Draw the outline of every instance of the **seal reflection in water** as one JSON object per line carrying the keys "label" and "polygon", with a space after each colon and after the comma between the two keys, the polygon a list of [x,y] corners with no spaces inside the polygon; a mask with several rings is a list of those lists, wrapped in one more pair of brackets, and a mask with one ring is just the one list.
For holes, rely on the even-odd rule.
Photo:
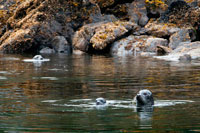
{"label": "seal reflection in water", "polygon": [[97,98],[96,101],[96,105],[105,105],[106,104],[106,100],[103,98]]}
{"label": "seal reflection in water", "polygon": [[138,115],[140,119],[139,124],[140,122],[141,127],[146,128],[147,128],[147,129],[152,127],[152,121],[153,109],[154,101],[153,97],[152,92],[146,89],[144,90],[140,90],[134,98],[134,102],[135,102],[137,107],[135,111],[138,112]]}

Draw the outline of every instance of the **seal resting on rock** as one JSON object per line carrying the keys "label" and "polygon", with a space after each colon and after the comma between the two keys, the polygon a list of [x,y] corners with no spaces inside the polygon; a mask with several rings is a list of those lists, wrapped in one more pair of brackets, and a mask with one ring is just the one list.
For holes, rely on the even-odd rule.
{"label": "seal resting on rock", "polygon": [[106,104],[106,100],[103,98],[97,98],[96,101],[96,105],[105,105]]}
{"label": "seal resting on rock", "polygon": [[134,102],[135,102],[137,107],[146,106],[150,106],[154,105],[154,101],[153,97],[152,92],[146,89],[144,90],[140,90],[134,98]]}

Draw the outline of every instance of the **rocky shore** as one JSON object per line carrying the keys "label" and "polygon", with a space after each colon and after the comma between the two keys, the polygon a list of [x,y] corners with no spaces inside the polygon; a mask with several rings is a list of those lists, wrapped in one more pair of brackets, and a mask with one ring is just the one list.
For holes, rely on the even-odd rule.
{"label": "rocky shore", "polygon": [[122,0],[55,0],[3,0],[0,4],[0,52],[5,53],[63,53],[70,54],[77,50],[85,53],[96,54],[105,54],[109,53],[113,55],[121,56],[134,55],[150,56],[155,55],[171,55],[178,54],[177,59],[186,54],[190,55],[192,59],[200,58],[200,52],[197,52],[200,48],[200,1],[196,0]]}

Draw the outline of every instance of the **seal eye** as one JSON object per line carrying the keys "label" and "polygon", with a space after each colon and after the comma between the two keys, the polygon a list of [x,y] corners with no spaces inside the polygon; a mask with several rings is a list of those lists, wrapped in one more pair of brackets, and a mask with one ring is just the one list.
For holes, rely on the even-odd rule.
{"label": "seal eye", "polygon": [[142,94],[146,96],[147,94],[148,93],[144,93]]}

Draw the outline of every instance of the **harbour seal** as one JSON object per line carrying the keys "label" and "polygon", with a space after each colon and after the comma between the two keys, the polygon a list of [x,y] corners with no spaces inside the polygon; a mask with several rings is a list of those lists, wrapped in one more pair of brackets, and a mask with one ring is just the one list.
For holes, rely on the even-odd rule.
{"label": "harbour seal", "polygon": [[105,99],[100,97],[101,98],[97,98],[96,101],[96,105],[105,105],[106,104],[106,100]]}
{"label": "harbour seal", "polygon": [[43,60],[44,58],[40,55],[36,55],[32,58],[35,60]]}
{"label": "harbour seal", "polygon": [[135,102],[137,107],[146,106],[150,106],[154,105],[154,101],[153,97],[152,92],[146,89],[144,90],[140,90],[134,98],[134,102]]}

